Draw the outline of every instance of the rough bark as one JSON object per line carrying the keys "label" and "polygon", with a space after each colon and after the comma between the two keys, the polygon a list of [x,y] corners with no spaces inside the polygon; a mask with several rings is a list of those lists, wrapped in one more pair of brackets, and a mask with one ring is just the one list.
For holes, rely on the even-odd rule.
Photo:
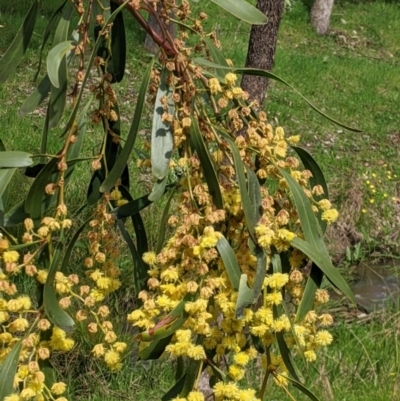
{"label": "rough bark", "polygon": [[[284,9],[284,0],[257,0],[257,8],[265,14],[268,18],[267,24],[263,25],[253,25],[251,29],[246,65],[248,67],[272,70],[274,63],[277,39],[278,32],[280,23]],[[242,80],[241,85],[243,89],[249,93],[251,100],[257,100],[260,106],[264,101],[268,85],[268,79],[260,77],[245,75]]]}
{"label": "rough bark", "polygon": [[[158,44],[155,43],[151,36],[147,32],[144,44],[145,49],[150,53],[155,54],[156,54],[159,48]],[[160,27],[157,17],[153,14],[149,15],[148,23],[150,26],[158,35],[163,36]],[[172,37],[175,37],[175,33],[176,29],[174,24],[171,23],[167,25],[167,30]],[[160,7],[158,7],[157,14],[158,18],[162,19],[160,11]]]}
{"label": "rough bark", "polygon": [[329,29],[330,19],[334,3],[334,0],[315,0],[312,7],[310,14],[310,20],[312,25],[318,34],[323,35],[327,34]]}

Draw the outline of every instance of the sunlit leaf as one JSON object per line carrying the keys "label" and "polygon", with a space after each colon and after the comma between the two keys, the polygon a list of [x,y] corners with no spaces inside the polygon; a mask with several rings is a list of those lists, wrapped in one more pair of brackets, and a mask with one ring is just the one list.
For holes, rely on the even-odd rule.
{"label": "sunlit leaf", "polygon": [[[67,55],[65,54],[60,63],[58,70],[58,78],[59,86],[57,87],[52,84],[49,103],[49,129],[56,127],[59,123],[62,117],[65,108],[67,95],[67,88],[68,84],[67,79]],[[68,31],[73,12],[75,8],[73,4],[70,3],[63,9],[61,19],[58,25],[54,36],[53,45],[55,46],[67,40],[68,36]]]}
{"label": "sunlit leaf", "polygon": [[15,168],[26,167],[32,165],[33,163],[30,153],[19,151],[2,151],[0,154],[0,168]]}
{"label": "sunlit leaf", "polygon": [[52,84],[56,88],[60,88],[59,73],[60,66],[63,61],[66,54],[76,46],[72,41],[65,41],[60,43],[51,49],[47,57],[47,70],[49,78]]}
{"label": "sunlit leaf", "polygon": [[22,340],[19,340],[14,346],[2,362],[0,366],[0,400],[5,400],[7,396],[10,396],[13,391],[14,380],[17,370],[19,361],[19,357],[21,352],[22,346]]}
{"label": "sunlit leaf", "polygon": [[167,177],[162,178],[164,179],[158,180],[157,181],[157,182],[153,184],[152,192],[149,194],[148,199],[150,201],[154,202],[161,198],[162,196],[165,192],[167,181]]}
{"label": "sunlit leaf", "polygon": [[239,19],[249,24],[254,25],[261,25],[266,24],[268,20],[266,16],[260,11],[245,0],[211,0],[216,4],[230,13]]}
{"label": "sunlit leaf", "polygon": [[[0,169],[0,198],[3,196],[10,181],[12,177],[16,170],[15,168],[10,168],[6,169]],[[1,158],[1,154],[0,156]]]}
{"label": "sunlit leaf", "polygon": [[239,285],[238,292],[235,315],[238,320],[244,316],[244,309],[249,306],[253,304],[254,296],[254,290],[248,286],[247,282],[248,278],[247,274],[241,274]]}
{"label": "sunlit leaf", "polygon": [[218,241],[216,247],[220,255],[223,262],[230,281],[232,286],[235,290],[239,290],[239,284],[241,280],[241,270],[235,254],[232,248],[228,242],[225,237],[221,237]]}
{"label": "sunlit leaf", "polygon": [[59,16],[62,12],[64,7],[68,0],[64,0],[64,1],[53,13],[48,23],[44,32],[43,31],[42,43],[40,48],[39,57],[39,61],[37,71],[34,78],[34,81],[36,81],[37,77],[40,72],[42,60],[43,51],[51,34],[51,33],[57,22]]}
{"label": "sunlit leaf", "polygon": [[37,16],[38,6],[38,0],[35,0],[32,4],[25,18],[23,23],[14,39],[12,43],[0,61],[0,84],[6,81],[9,75],[13,73],[20,63],[27,49],[32,36]]}
{"label": "sunlit leaf", "polygon": [[173,105],[170,98],[172,94],[172,89],[167,84],[167,80],[169,72],[165,67],[161,72],[160,83],[157,93],[154,110],[151,137],[151,154],[152,174],[159,180],[161,180],[168,174],[170,161],[172,155],[173,145],[173,139],[170,122],[162,120],[165,112],[162,99],[168,99],[168,113],[174,115]]}

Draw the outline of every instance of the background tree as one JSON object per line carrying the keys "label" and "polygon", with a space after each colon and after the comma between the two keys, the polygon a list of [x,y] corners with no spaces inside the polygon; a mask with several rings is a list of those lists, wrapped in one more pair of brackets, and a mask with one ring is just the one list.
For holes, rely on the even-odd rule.
{"label": "background tree", "polygon": [[330,19],[334,3],[334,0],[315,0],[311,9],[310,16],[310,20],[312,25],[318,34],[325,35],[329,29]]}
{"label": "background tree", "polygon": [[[148,26],[160,35],[162,34],[160,21],[166,17],[162,13],[161,8],[155,4],[154,7],[157,8],[156,13],[149,13]],[[147,32],[145,38],[144,47],[149,53],[156,54],[160,46],[154,42],[152,35]],[[164,24],[164,25],[171,36],[174,37],[176,29],[174,24],[173,24],[168,21],[168,24]]]}
{"label": "background tree", "polygon": [[[246,67],[252,67],[271,71],[273,67],[274,63],[276,49],[277,37],[280,23],[284,9],[285,0],[258,0],[256,7],[267,16],[268,20],[267,24],[263,25],[253,25],[251,29],[248,52],[246,62]],[[251,100],[257,100],[260,106],[264,101],[268,85],[268,78],[251,75],[244,75],[241,84],[242,88],[249,93]]]}

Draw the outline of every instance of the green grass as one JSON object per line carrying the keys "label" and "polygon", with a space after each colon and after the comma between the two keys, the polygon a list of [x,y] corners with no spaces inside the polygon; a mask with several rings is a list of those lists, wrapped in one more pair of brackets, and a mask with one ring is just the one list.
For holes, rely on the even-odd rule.
{"label": "green grass", "polygon": [[[330,233],[331,247],[341,257],[344,248],[337,249],[338,239],[352,249],[359,242],[363,243],[363,253],[367,258],[375,254],[398,255],[399,205],[390,198],[399,198],[399,176],[400,115],[398,108],[400,97],[400,37],[400,3],[383,1],[367,2],[342,0],[336,2],[331,22],[331,34],[325,37],[318,37],[309,26],[306,11],[299,0],[285,16],[281,25],[274,73],[285,79],[322,110],[342,122],[362,129],[363,133],[352,133],[335,126],[311,110],[303,100],[288,88],[276,82],[270,82],[266,107],[270,120],[283,126],[288,134],[302,134],[302,145],[310,150],[325,172],[332,196],[342,212],[343,222],[362,235],[350,238],[346,233]],[[386,401],[400,398],[398,385],[400,360],[398,339],[400,322],[397,310],[379,316],[364,324],[339,322],[333,331],[335,342],[310,371],[308,383],[322,400],[364,401]],[[174,382],[173,364],[169,361],[142,363],[127,360],[123,370],[115,374],[106,373],[96,362],[83,360],[79,349],[67,360],[60,360],[59,367],[69,373],[70,399],[98,401],[135,400],[157,400]],[[5,86],[0,87],[0,119],[2,126],[0,137],[8,149],[39,152],[44,108],[24,118],[18,118],[18,109],[35,85],[31,81],[37,66],[37,51],[54,1],[41,2],[40,14],[30,48],[23,63]],[[117,90],[120,97],[124,136],[127,131],[141,78],[148,60],[141,47],[144,35],[132,22],[128,22],[128,74]],[[208,0],[198,3],[205,8],[210,17],[206,25],[218,32],[226,56],[239,66],[245,62],[249,27],[228,16]],[[5,51],[30,4],[21,0],[0,5],[0,52]],[[82,184],[88,176],[87,164],[83,164],[69,187],[67,195],[74,206],[81,205],[87,189]],[[27,188],[32,180],[19,173],[12,185],[10,203],[23,197],[23,188]],[[160,206],[156,204],[145,217],[152,242],[157,236]],[[95,144],[98,137],[93,127],[89,128],[83,153],[90,155],[97,151]],[[377,174],[375,186],[390,195],[389,199],[374,198],[365,182]],[[55,152],[61,147],[60,128],[50,133],[49,150]],[[270,387],[269,400],[281,401],[289,399],[281,390]],[[135,196],[148,191],[149,184],[144,177],[144,183],[132,186]],[[254,366],[245,380],[261,379],[260,367]],[[126,338],[132,336],[121,321]],[[125,300],[129,299],[129,291],[119,295]],[[387,170],[391,170],[391,179],[387,179]],[[305,398],[295,392],[298,401]],[[77,375],[74,370],[79,373],[85,371],[87,375]],[[126,315],[125,309],[119,311],[120,315]],[[144,134],[150,126],[144,124]]]}

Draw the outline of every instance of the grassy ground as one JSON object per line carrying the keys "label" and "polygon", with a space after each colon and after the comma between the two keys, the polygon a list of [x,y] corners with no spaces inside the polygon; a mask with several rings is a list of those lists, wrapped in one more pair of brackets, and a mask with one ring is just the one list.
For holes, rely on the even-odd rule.
{"label": "grassy ground", "polygon": [[[314,112],[291,90],[275,82],[270,83],[266,108],[272,122],[283,125],[288,134],[302,134],[302,144],[309,149],[322,167],[330,184],[331,195],[342,212],[340,221],[329,233],[331,248],[339,260],[343,260],[347,248],[347,262],[353,262],[362,258],[398,256],[399,212],[399,176],[400,115],[398,108],[400,97],[400,38],[400,3],[383,1],[367,2],[342,0],[336,2],[331,22],[331,33],[325,37],[318,37],[308,25],[306,12],[298,0],[286,14],[281,25],[274,73],[285,79],[325,112],[345,123],[362,129],[363,133],[350,133],[333,125]],[[393,311],[361,324],[339,323],[334,330],[335,341],[327,354],[322,356],[310,373],[313,391],[323,399],[381,401],[400,399],[398,385],[400,362],[398,338],[400,325],[400,313]],[[125,369],[117,374],[104,373],[94,362],[83,360],[78,352],[59,366],[67,366],[71,385],[71,399],[90,400],[158,400],[174,381],[171,362],[138,363],[127,361]],[[28,80],[34,75],[42,32],[52,9],[52,1],[42,3],[32,45],[23,64],[6,85],[0,88],[0,120],[3,126],[0,136],[7,148],[39,152],[43,109],[21,119],[17,113],[19,107],[34,85]],[[235,65],[244,65],[249,27],[227,16],[208,0],[201,0],[210,17],[207,24],[219,33],[225,55],[233,60]],[[132,23],[128,26],[129,61],[127,79],[117,90],[122,99],[121,106],[125,131],[136,99],[138,85],[146,64],[146,56],[141,48],[144,35]],[[0,53],[6,49],[30,3],[21,0],[0,5]],[[87,168],[83,166],[69,189],[68,195],[76,205],[80,204],[87,190],[80,184]],[[12,201],[23,195],[21,190],[30,180],[21,174],[13,184]],[[150,236],[157,234],[157,209],[146,215]],[[84,151],[89,155],[94,152],[94,131],[90,129]],[[289,398],[278,389],[271,390],[269,400],[282,401]],[[60,146],[57,129],[50,140],[50,150],[57,151]],[[246,378],[260,378],[260,369],[255,365]],[[137,195],[145,190],[146,182],[135,189]]]}

